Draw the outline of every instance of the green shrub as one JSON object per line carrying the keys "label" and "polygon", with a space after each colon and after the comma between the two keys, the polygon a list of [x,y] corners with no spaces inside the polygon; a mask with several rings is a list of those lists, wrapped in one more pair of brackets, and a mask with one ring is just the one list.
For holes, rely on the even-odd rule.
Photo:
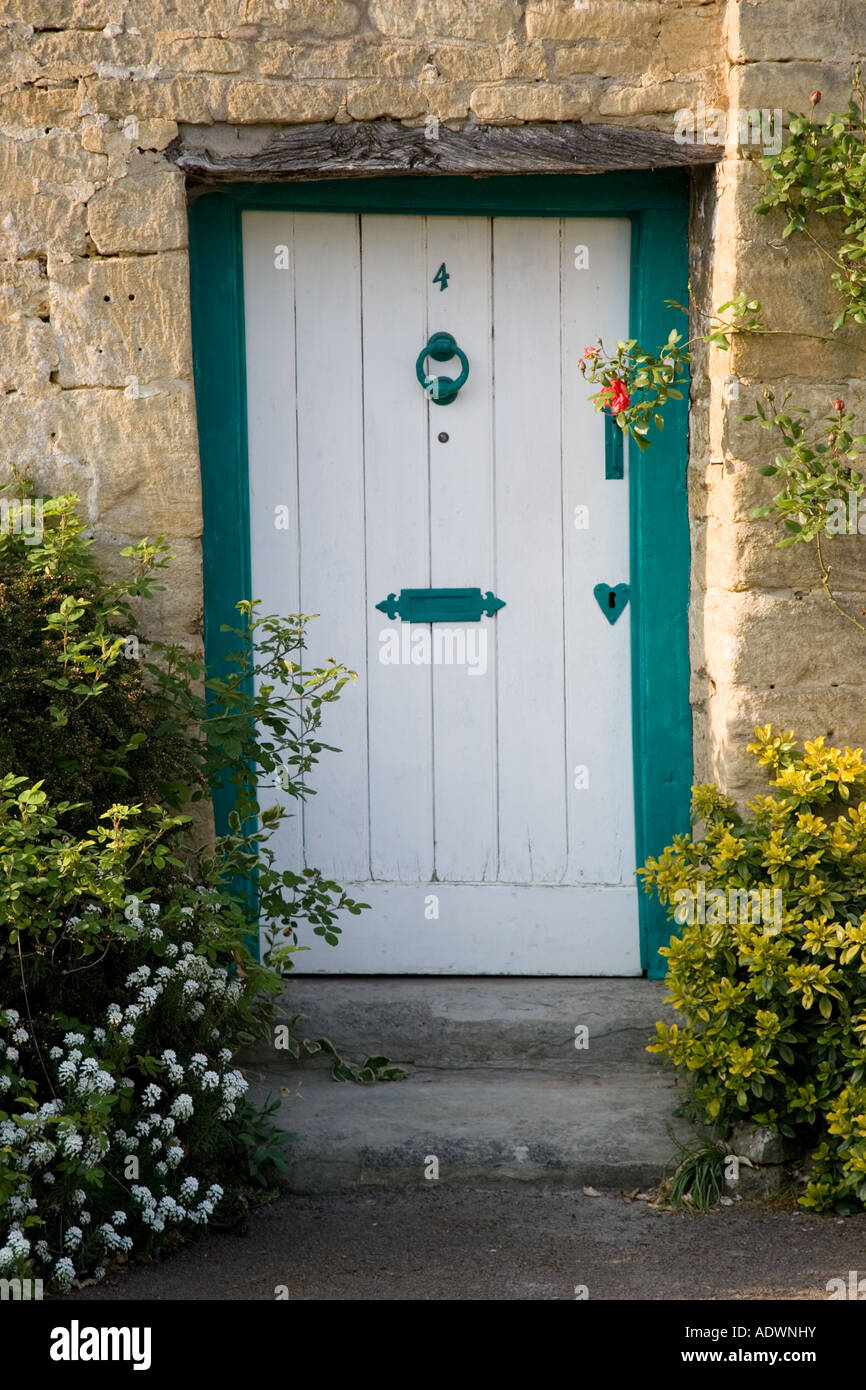
{"label": "green shrub", "polygon": [[[341,666],[307,670],[303,663],[305,616],[258,618],[255,603],[241,602],[235,649],[223,673],[207,673],[194,653],[154,643],[140,663],[128,656],[146,649],[135,637],[134,606],[154,593],[156,572],[169,562],[162,541],[128,547],[129,578],[107,585],[97,574],[71,497],[47,501],[41,540],[0,533],[0,691],[6,723],[0,732],[0,1277],[41,1277],[53,1291],[102,1272],[110,1261],[167,1247],[212,1222],[242,1220],[250,1193],[270,1184],[284,1160],[270,1107],[252,1108],[235,1055],[240,1047],[274,1027],[274,1002],[305,927],[336,945],[341,914],[363,908],[312,867],[298,873],[281,869],[268,843],[292,802],[313,794],[308,780],[324,748],[318,731],[324,711],[352,675]],[[228,831],[207,848],[191,851],[185,802],[210,796],[214,784],[233,802]],[[260,919],[268,930],[272,950],[261,965],[247,947]],[[278,784],[282,794],[273,806],[259,806],[259,790]],[[359,1080],[388,1075],[384,1059],[375,1058]]]}
{"label": "green shrub", "polygon": [[95,571],[72,497],[49,499],[44,506],[44,532],[39,544],[26,544],[19,535],[0,531],[0,768],[41,782],[51,799],[73,804],[68,823],[84,830],[113,800],[162,801],[179,808],[190,784],[202,785],[202,774],[195,768],[188,734],[177,727],[163,727],[163,710],[147,686],[144,665],[131,654],[140,649],[132,612],[133,601],[149,599],[159,588],[154,575],[168,562],[164,546],[141,544],[122,552],[132,561],[126,581],[104,584]]}
{"label": "green shrub", "polygon": [[686,1074],[694,1117],[726,1134],[738,1120],[766,1125],[812,1150],[812,1174],[802,1203],[819,1210],[853,1210],[866,1204],[866,786],[866,768],[860,750],[826,748],[822,738],[798,748],[791,734],[777,736],[766,726],[749,747],[769,770],[773,792],[750,803],[748,819],[741,818],[731,801],[710,785],[694,789],[694,819],[706,823],[701,839],[682,835],[642,869],[646,891],[656,891],[682,929],[667,948],[669,1000],[684,1019],[682,1024],[659,1023],[651,1048]]}

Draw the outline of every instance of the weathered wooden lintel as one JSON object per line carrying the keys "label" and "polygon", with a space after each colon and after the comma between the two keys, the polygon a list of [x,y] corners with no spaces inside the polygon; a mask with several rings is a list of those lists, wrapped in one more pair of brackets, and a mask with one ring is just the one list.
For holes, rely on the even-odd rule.
{"label": "weathered wooden lintel", "polygon": [[607,171],[681,167],[712,164],[723,158],[722,146],[680,143],[672,135],[651,130],[576,123],[530,124],[510,127],[467,124],[455,129],[445,125],[411,128],[390,120],[344,124],[328,123],[288,126],[181,125],[179,135],[167,153],[192,181],[214,182],[415,173],[422,174],[598,173]]}

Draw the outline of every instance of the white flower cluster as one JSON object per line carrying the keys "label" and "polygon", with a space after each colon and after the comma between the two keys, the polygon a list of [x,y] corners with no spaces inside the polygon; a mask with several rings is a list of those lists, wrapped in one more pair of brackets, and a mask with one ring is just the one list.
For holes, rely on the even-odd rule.
{"label": "white flower cluster", "polygon": [[0,1072],[0,1096],[12,1088],[12,1079],[8,1072],[10,1068],[17,1065],[20,1060],[20,1053],[17,1044],[26,1044],[29,1040],[29,1035],[26,1029],[20,1026],[20,1016],[15,1009],[0,1010],[0,1028],[5,1027],[10,1030],[10,1041],[0,1038],[0,1067],[6,1064]]}
{"label": "white flower cluster", "polygon": [[23,1232],[19,1223],[15,1222],[10,1228],[6,1237],[6,1243],[0,1250],[0,1274],[14,1266],[19,1259],[26,1258],[30,1251],[30,1242]]}
{"label": "white flower cluster", "polygon": [[109,1028],[119,1028],[121,1037],[130,1042],[134,1039],[137,1021],[151,1012],[160,997],[170,986],[179,984],[186,1014],[193,1021],[200,1019],[208,1006],[230,1006],[237,1002],[243,990],[242,980],[230,978],[225,968],[211,963],[204,957],[195,954],[194,944],[188,940],[181,943],[180,952],[174,942],[166,947],[165,956],[175,963],[159,966],[154,973],[145,963],[127,976],[126,985],[133,993],[133,1001],[124,1009],[118,1004],[111,1004],[105,1017]]}
{"label": "white flower cluster", "polygon": [[[80,1098],[90,1094],[110,1095],[114,1090],[115,1084],[114,1077],[107,1071],[99,1067],[98,1059],[83,1056],[80,1049],[76,1045],[59,1065],[57,1071],[60,1082],[67,1086],[71,1094]],[[66,1041],[72,1036],[78,1039],[80,1035],[68,1035]]]}
{"label": "white flower cluster", "polygon": [[137,937],[156,942],[162,939],[164,935],[163,931],[155,924],[160,914],[160,906],[156,903],[143,903],[137,896],[129,895],[125,898],[124,914],[133,932]]}
{"label": "white flower cluster", "polygon": [[181,1187],[182,1203],[167,1194],[158,1199],[146,1185],[137,1185],[132,1188],[133,1200],[140,1210],[139,1214],[143,1223],[156,1231],[163,1231],[167,1224],[176,1224],[187,1220],[197,1224],[206,1224],[223,1195],[223,1189],[217,1184],[211,1184],[204,1197],[196,1205],[192,1205],[198,1190],[198,1182],[194,1178],[185,1180]]}
{"label": "white flower cluster", "polygon": [[[208,1030],[214,1050],[180,1058],[171,1047],[161,1051],[159,1075],[141,1086],[122,1072],[125,1051],[118,1043],[133,1044],[160,998],[171,990],[172,1002],[181,1001],[185,1018],[197,1020],[212,1008],[218,1018],[238,1000],[244,983],[196,952],[192,940],[166,946],[160,966],[141,965],[127,976],[124,988],[106,1010],[104,1027],[66,1032],[61,1043],[39,1053],[52,1074],[56,1099],[0,1121],[0,1141],[7,1167],[21,1174],[20,1189],[8,1198],[0,1215],[0,1275],[36,1268],[61,1292],[70,1290],[81,1273],[105,1273],[98,1261],[133,1250],[136,1234],[122,1230],[130,1215],[156,1233],[183,1223],[206,1226],[224,1193],[217,1183],[204,1189],[198,1176],[180,1170],[188,1157],[178,1135],[187,1123],[202,1117],[230,1118],[247,1089],[247,1079],[232,1065],[232,1051],[220,1043],[220,1028]],[[124,1158],[134,1153],[151,1177],[133,1187],[130,1211],[118,1208],[107,1218],[94,1204],[97,1193],[86,1184],[69,1192],[70,1169],[84,1179],[87,1170],[103,1163],[109,1174],[122,1172]],[[29,1070],[18,1071],[23,1047],[27,1061],[36,1068],[29,1032],[14,1009],[0,1009],[0,1095],[30,1075]],[[46,1227],[33,1247],[25,1231],[29,1215],[63,1211],[62,1223],[52,1236]],[[159,906],[137,903],[127,919],[153,936]],[[133,1105],[126,1129],[115,1128],[121,1111],[104,1100],[115,1097]],[[62,1209],[49,1192],[56,1182]],[[100,910],[92,904],[86,915]]]}
{"label": "white flower cluster", "polygon": [[[133,1237],[123,1235],[116,1231],[113,1223],[107,1222],[100,1225],[97,1235],[102,1245],[106,1250],[126,1253],[133,1249]],[[124,1220],[126,1214],[120,1213]]]}

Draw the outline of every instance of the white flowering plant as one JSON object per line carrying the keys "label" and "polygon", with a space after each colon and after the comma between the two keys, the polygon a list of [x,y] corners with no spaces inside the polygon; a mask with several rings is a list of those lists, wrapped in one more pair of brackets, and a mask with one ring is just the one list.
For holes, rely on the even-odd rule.
{"label": "white flowering plant", "polygon": [[[174,1244],[217,1219],[227,1222],[247,1210],[248,1165],[237,1161],[251,1123],[261,1137],[261,1120],[245,1099],[247,1082],[234,1057],[239,1045],[264,1027],[280,978],[248,955],[240,931],[223,915],[223,893],[200,884],[177,889],[165,904],[128,893],[118,909],[107,904],[110,875],[105,875],[103,896],[86,903],[77,922],[71,916],[54,933],[13,927],[20,978],[4,972],[16,1005],[0,1009],[0,1277],[41,1277],[50,1289],[63,1292],[80,1279],[100,1277],[112,1262]],[[271,1180],[285,1163],[275,1130],[265,1136]],[[142,851],[139,835],[128,832],[127,861]],[[124,851],[116,844],[112,875],[117,876]],[[83,854],[85,882],[92,867]]]}
{"label": "white flowering plant", "polygon": [[[153,643],[131,663],[128,649],[138,651],[133,609],[153,595],[168,553],[160,540],[126,548],[133,574],[125,581],[104,584],[91,561],[74,497],[47,501],[44,537],[29,547],[16,534],[0,536],[0,866],[0,1277],[38,1277],[55,1293],[103,1275],[112,1263],[170,1247],[214,1223],[244,1222],[251,1198],[272,1191],[285,1160],[283,1134],[272,1119],[275,1106],[252,1107],[237,1052],[273,1027],[275,1003],[302,924],[336,945],[339,915],[363,909],[314,868],[297,875],[281,869],[267,843],[290,805],[311,794],[310,775],[324,748],[319,732],[323,711],[352,677],[342,666],[308,670],[303,657],[305,617],[258,618],[255,603],[242,602],[238,650],[219,674],[208,672],[193,654]],[[234,798],[228,831],[202,848],[192,842],[188,802],[210,796],[215,786]],[[261,920],[275,941],[272,961],[260,962],[248,948]],[[259,807],[259,788],[279,785],[276,805]]]}

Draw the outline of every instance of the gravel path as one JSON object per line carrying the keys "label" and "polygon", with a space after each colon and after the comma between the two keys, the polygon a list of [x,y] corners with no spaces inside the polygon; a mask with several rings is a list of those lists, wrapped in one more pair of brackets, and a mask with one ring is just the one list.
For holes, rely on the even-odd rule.
{"label": "gravel path", "polygon": [[790,1206],[763,1208],[739,1203],[706,1215],[658,1212],[619,1196],[522,1189],[474,1191],[433,1185],[411,1192],[285,1197],[254,1214],[247,1235],[215,1234],[160,1264],[140,1265],[113,1274],[108,1284],[83,1290],[66,1300],[273,1300],[279,1287],[292,1300],[574,1300],[576,1285],[585,1285],[591,1300],[827,1299],[827,1281],[855,1270],[866,1277],[866,1215],[844,1219],[809,1215]]}

